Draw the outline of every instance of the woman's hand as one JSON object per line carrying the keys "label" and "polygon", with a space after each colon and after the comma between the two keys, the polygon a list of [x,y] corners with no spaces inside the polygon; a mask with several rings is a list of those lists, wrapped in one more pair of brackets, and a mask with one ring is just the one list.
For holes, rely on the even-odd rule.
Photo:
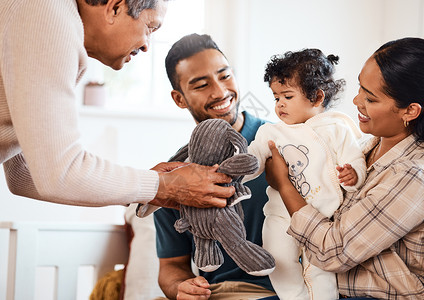
{"label": "woman's hand", "polygon": [[279,191],[284,184],[288,182],[288,169],[287,164],[283,157],[280,154],[273,141],[269,141],[268,144],[270,151],[271,149],[272,157],[268,158],[265,165],[266,179],[269,185],[274,189]]}
{"label": "woman's hand", "polygon": [[291,217],[296,211],[297,211],[307,204],[303,198],[298,192],[291,182],[288,176],[288,167],[284,159],[280,154],[273,141],[269,141],[268,144],[270,151],[271,149],[272,157],[267,160],[265,168],[266,170],[266,179],[271,187],[278,191]]}

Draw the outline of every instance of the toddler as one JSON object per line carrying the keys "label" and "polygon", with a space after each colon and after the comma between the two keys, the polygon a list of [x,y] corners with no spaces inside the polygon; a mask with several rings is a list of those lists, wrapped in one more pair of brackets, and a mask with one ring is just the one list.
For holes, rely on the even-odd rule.
{"label": "toddler", "polygon": [[[345,80],[333,80],[334,66],[338,61],[338,57],[333,55],[325,56],[319,49],[306,49],[298,52],[288,52],[283,55],[273,56],[266,67],[264,79],[269,84],[275,99],[275,112],[281,121],[275,124],[265,124],[260,127],[254,140],[249,147],[249,152],[258,158],[260,166],[258,173],[247,177],[245,181],[253,179],[264,171],[265,162],[271,155],[268,145],[269,139],[274,142],[287,163],[291,181],[303,198],[329,219],[344,199],[340,185],[347,191],[355,190],[364,182],[366,171],[365,160],[357,141],[362,135],[352,120],[345,114],[328,110],[345,84]],[[263,227],[263,247],[273,255],[276,261],[276,267],[270,278],[274,288],[280,299],[339,299],[335,274],[324,271],[310,264],[292,237],[286,234],[291,220],[278,191],[268,186],[267,193],[269,199],[264,207],[265,221]],[[302,264],[298,263],[300,256]]]}

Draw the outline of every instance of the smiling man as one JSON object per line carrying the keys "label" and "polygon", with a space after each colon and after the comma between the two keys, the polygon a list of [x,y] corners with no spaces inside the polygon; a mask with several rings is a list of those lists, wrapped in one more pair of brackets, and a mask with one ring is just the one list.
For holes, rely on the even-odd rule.
{"label": "smiling man", "polygon": [[[228,121],[234,129],[240,132],[249,143],[254,139],[257,130],[265,121],[254,117],[246,112],[239,112],[240,99],[239,89],[232,70],[226,58],[210,36],[204,35],[191,34],[182,38],[173,45],[168,54],[165,62],[167,73],[173,89],[171,95],[177,106],[183,109],[188,109],[196,123],[213,118],[219,118]],[[162,209],[155,212],[154,217],[157,234],[157,252],[160,261],[159,284],[165,295],[170,299],[192,299],[206,299],[213,295],[213,299],[257,299],[268,296],[275,295],[270,282],[268,276],[255,277],[243,272],[220,246],[224,256],[224,264],[214,272],[200,272],[200,276],[195,276],[191,269],[191,256],[193,252],[193,236],[187,231],[181,235],[174,228],[174,222],[180,218],[179,210],[169,209]],[[247,239],[262,246],[262,228],[264,217],[262,209],[267,199],[265,192],[267,185],[264,174],[247,184],[252,192],[252,199],[242,201]]]}
{"label": "smiling man", "polygon": [[180,108],[187,108],[197,123],[210,118],[220,118],[227,121],[239,132],[244,124],[244,116],[239,110],[239,93],[237,84],[232,71],[225,57],[218,49],[212,48],[208,48],[194,54],[190,57],[177,61],[172,55],[176,50],[168,55],[166,63],[168,76],[174,89],[171,93],[172,98]]}

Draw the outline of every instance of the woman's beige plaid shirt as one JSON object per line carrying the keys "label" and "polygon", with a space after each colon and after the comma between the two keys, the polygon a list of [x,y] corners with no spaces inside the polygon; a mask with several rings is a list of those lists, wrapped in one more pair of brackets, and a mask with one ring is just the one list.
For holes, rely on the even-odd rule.
{"label": "woman's beige plaid shirt", "polygon": [[[309,204],[294,214],[288,233],[294,237],[300,245],[305,246],[307,255],[312,263],[325,270],[336,272],[340,293],[349,296],[368,296],[384,299],[424,299],[424,144],[417,145],[413,137],[409,136],[396,145],[369,168],[366,181],[358,191],[345,194],[345,200],[334,215],[334,220],[330,220],[322,215]],[[364,153],[368,153],[378,141],[375,137],[364,146]]]}

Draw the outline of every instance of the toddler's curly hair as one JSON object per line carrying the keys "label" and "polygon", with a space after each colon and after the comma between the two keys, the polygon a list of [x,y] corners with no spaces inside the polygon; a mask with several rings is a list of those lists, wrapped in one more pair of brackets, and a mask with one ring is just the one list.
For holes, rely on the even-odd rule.
{"label": "toddler's curly hair", "polygon": [[330,103],[333,105],[338,98],[337,94],[342,91],[346,83],[344,79],[335,80],[333,77],[335,70],[334,65],[338,64],[339,56],[332,55],[325,56],[320,49],[305,49],[295,52],[288,51],[282,55],[274,55],[267,64],[265,70],[264,81],[270,85],[274,80],[278,80],[282,84],[288,83],[295,84],[300,87],[307,99],[314,103],[316,100],[317,91],[321,89],[325,94],[325,98],[322,104],[324,108],[328,108]]}

